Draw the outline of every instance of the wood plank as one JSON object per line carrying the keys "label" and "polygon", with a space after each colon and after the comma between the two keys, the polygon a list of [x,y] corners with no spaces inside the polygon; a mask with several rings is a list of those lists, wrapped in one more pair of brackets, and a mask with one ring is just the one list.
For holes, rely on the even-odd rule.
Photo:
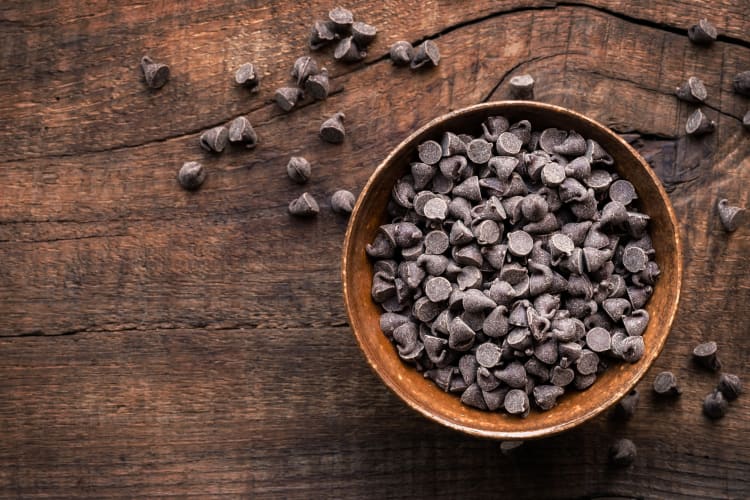
{"label": "wood plank", "polygon": [[[515,498],[617,496],[739,498],[750,488],[745,472],[750,466],[750,443],[740,439],[727,448],[725,439],[750,433],[750,420],[741,417],[750,409],[747,397],[735,401],[727,418],[712,423],[700,415],[699,404],[715,378],[688,366],[676,369],[686,391],[674,404],[653,399],[645,382],[637,418],[623,425],[604,416],[564,435],[526,444],[510,457],[502,456],[497,442],[469,438],[431,423],[405,407],[370,373],[347,328],[310,329],[180,330],[80,334],[55,338],[37,337],[0,339],[4,362],[0,370],[0,424],[5,437],[0,444],[0,489],[27,498],[80,496],[97,497],[212,495],[253,495],[268,498],[308,498],[323,490],[336,497],[366,498],[377,484],[377,495],[390,498],[478,496],[510,495]],[[622,471],[606,467],[606,448],[616,436],[631,436],[640,447],[636,466]],[[676,335],[678,349],[686,347]]]}

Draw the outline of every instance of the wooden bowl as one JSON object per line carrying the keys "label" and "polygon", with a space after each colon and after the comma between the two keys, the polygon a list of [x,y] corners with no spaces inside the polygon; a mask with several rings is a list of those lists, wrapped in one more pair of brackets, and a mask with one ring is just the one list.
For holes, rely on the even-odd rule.
{"label": "wooden bowl", "polygon": [[[604,411],[631,390],[647,371],[664,346],[677,310],[682,280],[682,261],[678,225],[668,197],[661,184],[645,160],[621,138],[606,127],[576,112],[554,105],[523,101],[506,101],[475,105],[436,118],[415,132],[398,145],[377,168],[361,193],[350,219],[343,249],[342,274],[344,299],[351,326],[362,351],[372,368],[392,391],[411,407],[434,421],[471,435],[505,440],[538,438],[558,433],[578,425]],[[379,226],[387,222],[386,206],[395,181],[408,172],[418,144],[430,138],[439,141],[445,131],[478,134],[481,122],[491,115],[503,115],[511,121],[529,119],[535,129],[550,127],[576,131],[600,143],[615,160],[616,172],[636,187],[640,200],[640,208],[652,218],[649,228],[661,273],[646,308],[651,318],[644,336],[645,353],[638,363],[614,363],[587,391],[567,391],[559,400],[559,405],[547,412],[534,410],[524,419],[497,412],[486,412],[463,405],[457,396],[443,391],[411,366],[401,361],[394,348],[379,327],[380,308],[371,298],[372,265],[365,252],[366,245],[372,241]]]}

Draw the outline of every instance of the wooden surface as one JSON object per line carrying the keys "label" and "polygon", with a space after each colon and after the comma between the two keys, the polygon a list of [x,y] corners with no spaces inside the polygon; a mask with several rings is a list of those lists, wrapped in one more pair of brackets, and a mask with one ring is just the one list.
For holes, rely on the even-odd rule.
{"label": "wooden surface", "polygon": [[[725,368],[750,383],[750,224],[727,236],[714,211],[717,196],[748,207],[750,133],[739,126],[750,100],[731,93],[731,76],[750,67],[749,0],[590,0],[571,2],[410,0],[348,3],[357,16],[381,30],[365,62],[351,67],[332,62],[330,51],[320,56],[333,77],[334,96],[284,116],[270,101],[274,89],[288,82],[291,64],[305,49],[310,24],[334,5],[320,1],[106,2],[4,0],[0,6],[0,137],[3,144],[0,216],[0,497],[72,497],[235,496],[265,498],[446,498],[469,497],[542,498],[750,498],[750,395],[740,396],[724,419],[713,423],[701,415],[700,402],[719,377],[694,367],[688,355],[698,341],[716,339]],[[507,97],[507,78],[524,71],[537,77],[537,99],[581,111],[626,135],[648,157],[669,190],[683,230],[685,275],[681,307],[666,349],[640,387],[643,394],[635,419],[623,424],[603,416],[561,436],[527,443],[510,456],[503,455],[497,442],[474,439],[433,424],[406,407],[370,371],[346,323],[340,290],[339,255],[347,220],[330,212],[326,198],[338,187],[358,190],[391,147],[433,116],[474,103]],[[199,132],[243,113],[251,119],[262,141],[256,151],[232,150],[213,158],[198,149]],[[707,114],[718,122],[716,133],[697,142],[680,139],[691,107],[674,99],[673,87],[694,74],[708,85]],[[435,38],[443,57],[437,70],[417,73],[393,67],[384,55],[393,40]],[[144,88],[137,63],[145,52],[172,65],[172,80],[158,92]],[[633,439],[640,453],[633,467],[617,471],[606,466],[607,446],[620,435]],[[305,223],[288,218],[285,205],[305,188],[323,201],[319,218]],[[342,146],[322,145],[316,133],[321,120],[340,110],[346,113],[348,138]],[[676,402],[657,401],[648,390],[655,374],[668,368],[676,373],[685,392]],[[180,163],[201,159],[209,176],[199,193],[185,193],[175,183]],[[257,63],[265,77],[256,96],[232,85],[232,70],[245,60]],[[707,15],[722,34],[710,49],[688,43],[686,28]],[[292,154],[304,154],[313,164],[313,180],[304,188],[291,184],[283,169]]]}

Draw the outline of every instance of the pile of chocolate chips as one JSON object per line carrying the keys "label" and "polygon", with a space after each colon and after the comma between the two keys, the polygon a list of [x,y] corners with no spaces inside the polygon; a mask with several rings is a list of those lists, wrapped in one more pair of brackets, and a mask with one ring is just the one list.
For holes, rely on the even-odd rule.
{"label": "pile of chocolate chips", "polygon": [[372,298],[384,309],[379,324],[401,357],[444,390],[460,395],[462,402],[476,408],[527,416],[533,403],[540,410],[550,410],[567,389],[585,390],[612,360],[637,361],[644,353],[643,335],[650,317],[644,308],[659,273],[647,227],[650,218],[636,208],[638,196],[632,184],[614,173],[612,157],[596,142],[573,131],[554,129],[535,130],[527,119],[511,124],[504,116],[492,116],[481,124],[481,133],[475,136],[446,132],[440,142],[429,140],[418,146],[409,174],[396,181],[387,210],[392,222],[381,226],[366,251],[373,262]]}

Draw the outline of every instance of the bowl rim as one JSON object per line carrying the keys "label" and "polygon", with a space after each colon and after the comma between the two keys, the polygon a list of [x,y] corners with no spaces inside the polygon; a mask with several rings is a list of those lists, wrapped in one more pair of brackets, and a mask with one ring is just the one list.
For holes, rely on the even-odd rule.
{"label": "bowl rim", "polygon": [[657,346],[652,361],[640,367],[630,381],[612,394],[605,402],[587,413],[560,423],[527,431],[495,431],[475,428],[457,423],[412,401],[392,379],[381,373],[365,345],[361,333],[354,328],[354,312],[350,297],[347,276],[349,248],[352,244],[354,223],[361,210],[363,197],[359,196],[349,219],[342,249],[341,268],[342,289],[348,320],[356,340],[370,367],[378,377],[400,400],[425,417],[449,428],[477,437],[506,440],[536,439],[561,433],[592,419],[608,409],[638,384],[663,350],[674,322],[680,301],[683,277],[683,256],[680,229],[671,201],[659,178],[643,157],[618,134],[605,125],[574,110],[553,104],[522,100],[504,100],[476,104],[448,112],[430,120],[393,147],[372,173],[360,193],[368,193],[382,173],[398,155],[416,139],[430,129],[455,118],[485,111],[496,110],[500,115],[504,107],[534,107],[541,111],[566,115],[606,131],[618,142],[640,163],[664,202],[670,225],[676,229],[672,232],[676,251],[675,259],[676,263],[674,287],[674,299],[666,312],[665,326],[668,330]]}

